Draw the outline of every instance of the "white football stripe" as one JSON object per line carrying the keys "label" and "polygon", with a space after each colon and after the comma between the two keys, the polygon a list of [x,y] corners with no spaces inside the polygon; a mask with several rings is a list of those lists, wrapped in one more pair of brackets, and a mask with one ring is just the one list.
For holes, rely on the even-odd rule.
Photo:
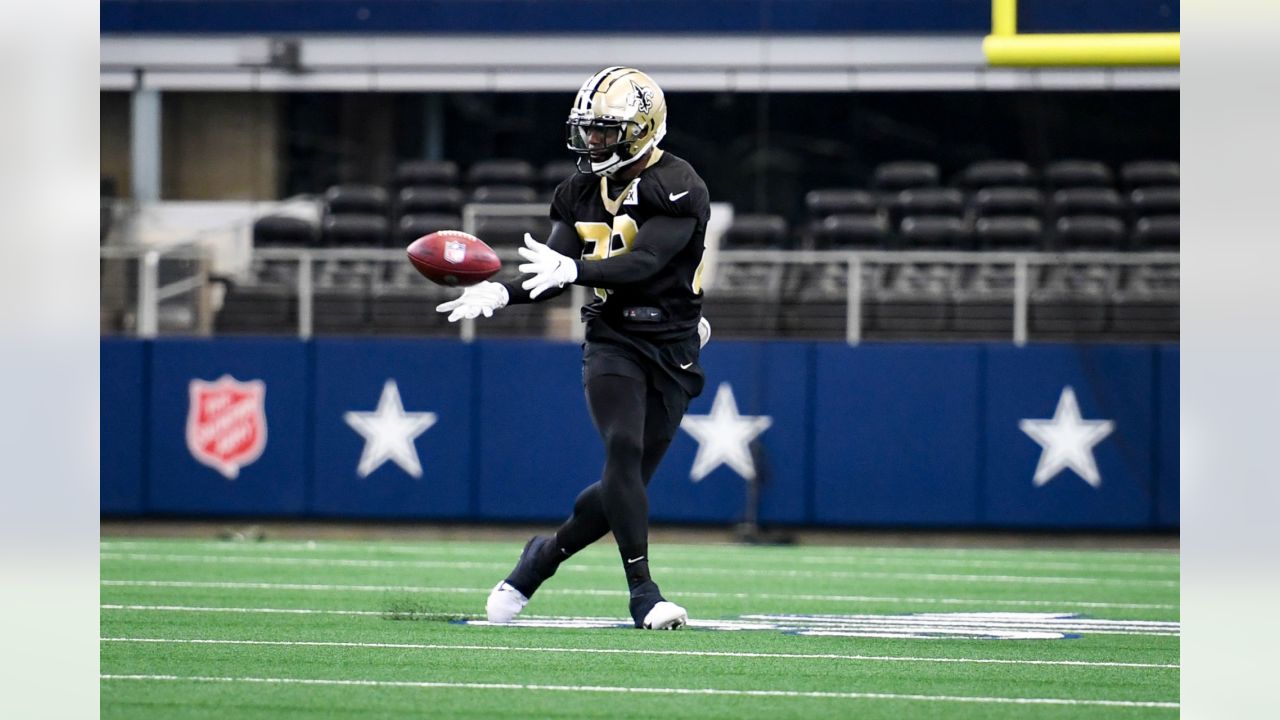
{"label": "white football stripe", "polygon": [[1179,664],[1136,663],[1101,661],[1058,660],[1033,660],[986,658],[854,655],[825,653],[786,653],[662,650],[621,648],[576,648],[533,646],[351,642],[323,641],[280,641],[270,640],[101,637],[100,642],[208,645],[242,645],[300,647],[336,647],[382,649],[457,650],[497,652],[642,655],[817,660],[838,660],[876,662],[896,662],[962,664],[989,664],[1135,668],[1140,669],[1179,669]]}
{"label": "white football stripe", "polygon": [[1095,706],[1104,707],[1143,707],[1176,709],[1180,707],[1178,702],[1059,698],[961,696],[866,692],[841,692],[699,688],[677,688],[547,685],[506,683],[482,683],[296,678],[101,674],[100,679],[110,681],[131,681],[237,683],[296,685],[387,687],[416,688],[538,691],[581,693],[599,693],[811,698],[887,700],[992,704]]}
{"label": "white football stripe", "polygon": [[[772,577],[807,577],[912,580],[931,582],[970,582],[1142,586],[1177,588],[1180,581],[1130,578],[1118,578],[919,573],[863,571],[791,570],[755,568],[720,568],[677,565],[663,569],[665,574],[728,575],[739,577],[767,576]],[[509,570],[511,562],[495,562],[282,557],[276,556],[222,556],[144,553],[116,553],[104,552],[99,555],[102,561],[128,561],[193,563],[266,564],[312,566],[366,567],[375,568],[408,567],[428,569],[462,569]],[[617,572],[617,565],[564,564],[560,568],[560,572]]]}
{"label": "white football stripe", "polygon": [[[963,598],[941,597],[909,597],[772,593],[752,593],[681,591],[671,593],[683,597],[714,599],[768,599],[852,603],[933,604],[950,605],[992,605],[1018,607],[1041,607],[1160,610],[1177,610],[1177,604],[1104,602],[1100,601]],[[284,591],[387,592],[458,594],[487,594],[492,588],[442,587],[390,585],[352,585],[158,580],[102,580],[101,585],[119,587],[151,587],[276,590]],[[539,590],[544,595],[629,597],[629,592],[619,590],[579,589],[550,587]]]}

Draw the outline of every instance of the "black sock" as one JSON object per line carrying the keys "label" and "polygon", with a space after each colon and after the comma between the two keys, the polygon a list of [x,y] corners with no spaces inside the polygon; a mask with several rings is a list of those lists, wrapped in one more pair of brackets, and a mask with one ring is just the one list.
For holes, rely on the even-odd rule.
{"label": "black sock", "polygon": [[632,592],[641,585],[650,581],[650,574],[646,543],[635,546],[620,548],[620,552],[629,588]]}

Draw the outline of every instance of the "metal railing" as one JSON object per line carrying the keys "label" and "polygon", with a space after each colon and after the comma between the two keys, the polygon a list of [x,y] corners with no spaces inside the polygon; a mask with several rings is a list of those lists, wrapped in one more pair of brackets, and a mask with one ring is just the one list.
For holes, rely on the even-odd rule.
{"label": "metal railing", "polygon": [[[127,310],[132,307],[135,319],[134,325],[137,336],[148,338],[157,337],[160,327],[160,307],[165,302],[189,296],[189,308],[192,321],[184,329],[197,332],[209,328],[212,312],[207,294],[209,286],[208,257],[204,249],[193,242],[164,248],[129,246],[104,246],[100,248],[100,260],[136,263],[136,283],[133,303],[129,303],[127,297],[120,298],[120,310]],[[166,261],[183,261],[171,264],[180,276],[161,285],[161,264]],[[189,268],[191,272],[187,275],[183,271]]]}
{"label": "metal railing", "polygon": [[[845,341],[853,346],[864,340],[862,314],[869,295],[863,279],[865,269],[877,266],[939,265],[952,266],[1009,266],[1013,271],[1012,321],[1008,329],[1010,341],[1019,346],[1027,341],[1032,269],[1058,265],[1096,265],[1116,267],[1147,265],[1177,266],[1180,256],[1175,252],[1077,252],[887,251],[839,250],[813,251],[740,249],[719,251],[718,283],[728,282],[733,266],[803,266],[844,268]],[[314,328],[315,270],[317,263],[336,261],[362,261],[387,264],[406,263],[404,250],[372,248],[259,248],[254,253],[255,260],[296,264],[297,334],[304,339],[312,336]],[[138,276],[138,335],[152,338],[157,332],[157,307],[163,300],[196,290],[209,280],[204,272],[160,286],[157,269],[162,258],[200,255],[197,249],[186,247],[162,251],[126,248],[103,248],[103,257],[134,258],[141,264]],[[458,337],[468,342],[476,338],[476,321],[459,322]],[[573,308],[582,305],[587,299],[585,287],[574,285],[569,294]],[[520,260],[515,248],[496,249],[507,268]],[[445,289],[427,285],[423,292],[437,297],[454,296]],[[573,322],[568,338],[581,341],[584,330],[581,323]],[[708,297],[714,297],[721,289],[709,286]]]}

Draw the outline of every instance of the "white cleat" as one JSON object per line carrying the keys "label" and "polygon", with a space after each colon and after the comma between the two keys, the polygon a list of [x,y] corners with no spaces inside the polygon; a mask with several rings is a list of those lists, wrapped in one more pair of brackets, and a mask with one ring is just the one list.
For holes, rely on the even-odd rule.
{"label": "white cleat", "polygon": [[530,599],[504,581],[497,584],[487,598],[486,611],[488,622],[496,624],[506,624],[511,622],[523,609]]}
{"label": "white cleat", "polygon": [[644,629],[659,630],[676,630],[688,624],[688,614],[684,608],[666,600],[656,603],[646,615],[643,622]]}

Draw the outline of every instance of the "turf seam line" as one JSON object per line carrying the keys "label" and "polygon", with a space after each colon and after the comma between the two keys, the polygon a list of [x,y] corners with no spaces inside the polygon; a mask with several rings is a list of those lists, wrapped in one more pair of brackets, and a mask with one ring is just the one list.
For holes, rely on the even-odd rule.
{"label": "turf seam line", "polygon": [[589,693],[624,693],[668,695],[704,695],[802,698],[891,700],[988,704],[1065,705],[1115,707],[1180,708],[1180,703],[1163,701],[1056,698],[934,695],[894,693],[774,690],[702,688],[681,688],[582,686],[500,683],[478,683],[342,679],[142,675],[100,674],[100,680],[168,681],[187,682],[280,684],[389,687],[435,689],[514,690]]}
{"label": "turf seam line", "polygon": [[616,648],[571,648],[536,646],[508,646],[486,645],[353,642],[331,641],[290,641],[199,638],[193,639],[114,637],[101,637],[100,642],[156,644],[230,645],[366,648],[375,649],[468,650],[503,652],[525,652],[710,657],[857,661],[974,664],[997,664],[1042,666],[1107,667],[1145,669],[1181,669],[1179,664],[1139,663],[1111,661],[1054,660],[1023,660],[1019,659],[857,655],[822,653],[782,653],[636,649]]}
{"label": "turf seam line", "polygon": [[[713,599],[727,598],[742,599],[768,599],[876,603],[958,604],[1127,609],[1174,610],[1179,607],[1174,604],[1128,603],[1092,601],[922,597],[796,594],[778,593],[749,593],[686,591],[672,590],[673,596]],[[100,581],[102,585],[114,587],[152,587],[313,591],[399,592],[466,594],[488,594],[492,588],[373,585],[348,585],[211,581],[105,579]],[[542,595],[571,595],[613,597],[629,597],[629,592],[617,590],[557,588],[553,587],[541,590]]]}

